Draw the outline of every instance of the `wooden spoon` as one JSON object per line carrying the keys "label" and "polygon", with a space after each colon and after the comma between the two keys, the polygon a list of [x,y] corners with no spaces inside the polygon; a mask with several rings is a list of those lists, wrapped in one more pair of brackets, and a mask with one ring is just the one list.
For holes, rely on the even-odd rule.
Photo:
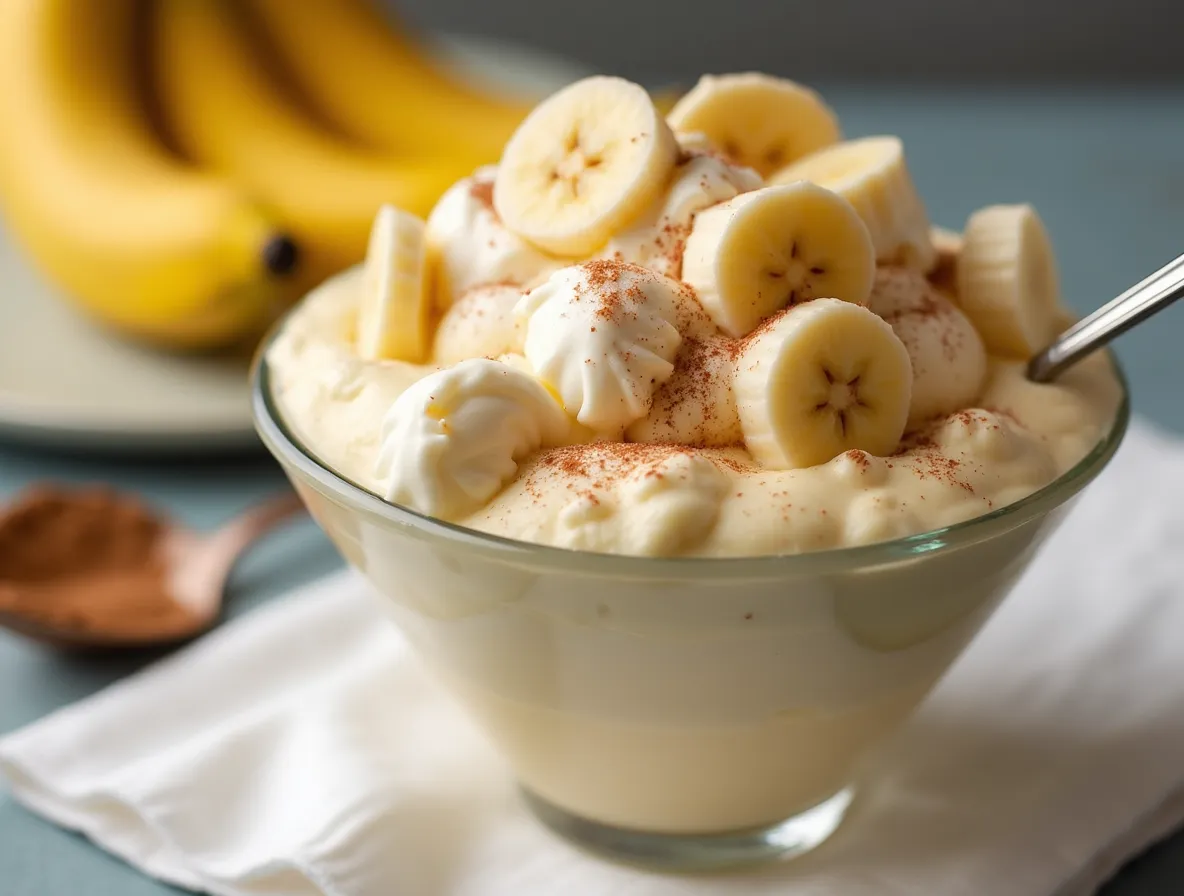
{"label": "wooden spoon", "polygon": [[294,492],[286,492],[245,511],[211,534],[203,535],[174,524],[141,505],[134,497],[102,488],[39,487],[28,492],[0,515],[0,626],[58,647],[146,647],[187,640],[210,628],[221,615],[226,581],[238,557],[256,540],[304,509]]}

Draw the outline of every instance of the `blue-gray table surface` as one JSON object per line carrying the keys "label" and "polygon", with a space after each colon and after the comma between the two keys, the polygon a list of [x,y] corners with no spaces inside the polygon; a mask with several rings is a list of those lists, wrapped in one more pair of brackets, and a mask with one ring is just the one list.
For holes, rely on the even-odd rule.
{"label": "blue-gray table surface", "polygon": [[[848,136],[896,132],[905,140],[910,166],[935,222],[957,228],[976,207],[997,202],[1031,201],[1044,217],[1058,252],[1065,296],[1079,312],[1088,311],[1184,250],[1184,88],[979,89],[822,86],[840,114]],[[262,451],[235,458],[173,461],[58,454],[39,449],[0,446],[0,498],[38,480],[105,481],[134,491],[194,527],[210,527],[259,498],[286,487],[281,472]],[[0,790],[0,892],[6,896],[146,896],[174,891],[141,875],[76,836],[64,832],[20,809]],[[97,690],[155,658],[150,655],[73,659],[0,633],[0,732],[8,731]],[[1184,434],[1184,405],[1178,388],[1184,368],[1178,347],[1184,340],[1184,304],[1123,337],[1116,349],[1131,379],[1137,412]],[[304,581],[341,566],[341,558],[311,523],[303,521],[268,539],[239,565],[229,586],[230,616],[239,615]],[[1105,896],[1143,896],[1184,893],[1184,834],[1179,834],[1131,863],[1104,891]]]}

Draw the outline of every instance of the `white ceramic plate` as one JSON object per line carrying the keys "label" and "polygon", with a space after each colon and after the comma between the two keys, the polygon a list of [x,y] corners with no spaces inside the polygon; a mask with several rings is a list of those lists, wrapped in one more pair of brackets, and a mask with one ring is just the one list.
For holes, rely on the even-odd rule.
{"label": "white ceramic plate", "polygon": [[[185,451],[236,450],[256,444],[249,408],[246,358],[186,358],[156,352],[123,341],[85,319],[39,277],[0,228],[0,438],[68,448],[131,451]],[[466,38],[448,38],[441,41],[442,54],[480,82],[502,84],[508,89],[543,94],[587,73],[576,66],[530,50]]]}

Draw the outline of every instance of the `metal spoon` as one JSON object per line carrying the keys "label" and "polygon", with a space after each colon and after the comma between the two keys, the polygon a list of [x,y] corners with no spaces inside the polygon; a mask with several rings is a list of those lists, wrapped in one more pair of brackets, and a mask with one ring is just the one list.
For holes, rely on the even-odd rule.
{"label": "metal spoon", "polygon": [[1027,372],[1029,379],[1038,382],[1048,382],[1077,361],[1101,347],[1140,322],[1184,296],[1184,254],[1171,262],[1063,332],[1045,349],[1030,360]]}
{"label": "metal spoon", "polygon": [[[74,543],[101,541],[118,522],[150,527],[151,539],[144,549],[132,553],[110,549],[82,569],[64,571],[48,579],[40,575],[0,579],[0,626],[60,648],[121,648],[156,646],[187,640],[210,628],[221,615],[226,581],[238,557],[255,541],[286,520],[304,511],[297,494],[289,491],[246,510],[210,534],[201,534],[162,519],[130,496],[107,490],[50,488],[33,491],[36,500],[53,500],[63,511],[5,528],[12,515],[0,519],[0,539],[13,538],[19,551],[22,537],[47,544],[51,526],[63,531],[67,525]],[[102,609],[100,602],[108,601],[103,623],[93,611],[85,614],[77,610]],[[122,606],[130,610],[121,617]]]}

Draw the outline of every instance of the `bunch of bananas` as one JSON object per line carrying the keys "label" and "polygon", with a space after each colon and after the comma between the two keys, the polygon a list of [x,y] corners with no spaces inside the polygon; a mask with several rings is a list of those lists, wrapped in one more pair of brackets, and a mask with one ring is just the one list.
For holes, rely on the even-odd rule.
{"label": "bunch of bananas", "polygon": [[181,349],[212,348],[256,336],[280,308],[330,274],[362,259],[374,213],[384,202],[424,216],[447,186],[479,165],[497,160],[507,139],[532,105],[528,102],[482,93],[435,67],[425,52],[364,0],[8,0],[0,6],[0,45],[8,67],[0,97],[0,203],[8,229],[42,273],[93,318],[152,345]]}

